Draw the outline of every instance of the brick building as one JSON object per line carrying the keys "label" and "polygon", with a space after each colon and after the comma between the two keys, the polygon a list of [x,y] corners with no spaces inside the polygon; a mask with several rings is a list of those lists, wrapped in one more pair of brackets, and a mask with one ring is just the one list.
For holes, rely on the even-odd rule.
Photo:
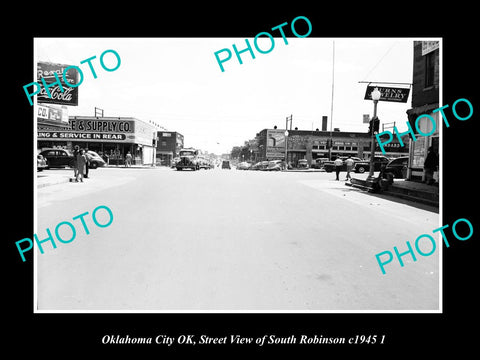
{"label": "brick building", "polygon": [[158,131],[157,134],[156,157],[156,165],[171,166],[173,159],[178,156],[180,149],[182,149],[184,145],[184,136],[178,132],[164,131]]}
{"label": "brick building", "polygon": [[[439,153],[439,128],[442,124],[439,112],[431,112],[439,107],[440,67],[440,56],[439,41],[414,41],[413,83],[412,88],[412,108],[407,111],[408,120],[412,128],[415,132],[416,141],[410,139],[409,164],[409,170],[406,178],[413,180],[425,180],[425,173],[423,167],[428,148],[432,146],[435,152]],[[424,114],[429,114],[435,121],[436,129],[430,136],[423,136],[417,133],[415,125],[418,116]],[[434,128],[432,123],[428,118],[424,117],[418,120],[418,126],[423,133],[429,133]]]}
{"label": "brick building", "polygon": [[[287,141],[287,161],[295,166],[300,159],[306,159],[311,166],[312,160],[319,158],[329,158],[329,150],[327,147],[327,140],[332,139],[332,147],[331,152],[332,158],[338,156],[350,155],[356,157],[367,159],[370,155],[371,136],[366,132],[320,131],[298,130],[289,130]],[[255,158],[258,161],[280,159],[285,159],[285,129],[264,129],[258,133],[256,138],[257,144],[257,150]],[[405,156],[408,152],[408,146],[401,147],[398,139],[394,138],[391,143],[385,146],[386,156],[392,157]],[[379,148],[377,143],[375,155],[380,156],[384,155]],[[408,143],[406,134],[403,142]]]}

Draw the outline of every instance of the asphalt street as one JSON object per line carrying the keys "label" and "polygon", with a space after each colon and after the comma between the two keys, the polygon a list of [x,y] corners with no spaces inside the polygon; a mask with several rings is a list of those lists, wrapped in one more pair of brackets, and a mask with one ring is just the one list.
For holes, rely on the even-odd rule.
{"label": "asphalt street", "polygon": [[[37,189],[37,234],[40,240],[47,237],[46,227],[53,233],[57,224],[67,220],[75,225],[77,237],[69,244],[56,241],[57,249],[45,242],[43,255],[36,249],[36,309],[41,310],[81,310],[234,311],[415,310],[426,311],[439,309],[440,245],[432,256],[418,256],[415,263],[409,255],[403,257],[405,266],[401,267],[396,259],[386,266],[386,275],[381,273],[375,254],[398,247],[399,251],[407,251],[406,241],[413,243],[420,234],[429,234],[439,226],[439,214],[410,204],[369,194],[345,185],[345,181],[335,181],[335,173],[296,173],[225,170],[178,171],[167,169],[146,169],[103,168],[90,171],[91,178],[82,183],[63,183]],[[109,227],[95,226],[91,212],[100,205],[108,206],[115,218]],[[79,219],[71,219],[88,211],[83,218],[90,233],[86,234]],[[65,225],[60,235],[69,238]]]}

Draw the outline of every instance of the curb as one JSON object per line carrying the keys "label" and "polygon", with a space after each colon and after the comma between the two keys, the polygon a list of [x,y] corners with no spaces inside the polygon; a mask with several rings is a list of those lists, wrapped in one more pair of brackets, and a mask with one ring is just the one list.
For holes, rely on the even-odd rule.
{"label": "curb", "polygon": [[37,182],[37,189],[53,185],[70,182],[70,178],[58,178],[54,180],[56,181],[51,181],[39,183]]}

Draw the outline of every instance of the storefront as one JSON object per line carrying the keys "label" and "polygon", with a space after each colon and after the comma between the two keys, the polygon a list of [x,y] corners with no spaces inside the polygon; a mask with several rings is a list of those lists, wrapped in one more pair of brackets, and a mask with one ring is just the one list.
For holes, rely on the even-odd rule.
{"label": "storefront", "polygon": [[[411,180],[425,181],[425,174],[424,165],[426,157],[428,153],[428,150],[431,146],[435,154],[439,154],[439,126],[442,126],[439,122],[439,112],[432,113],[431,111],[437,108],[437,104],[434,105],[426,106],[408,110],[407,113],[412,122],[417,119],[418,116],[425,114],[429,115],[430,117],[421,117],[417,122],[419,130],[424,134],[432,133],[427,136],[423,136],[416,131],[416,141],[410,140],[410,162],[409,160],[410,168],[407,177]],[[435,124],[430,119],[430,118],[434,118]],[[436,129],[433,131],[433,126]]]}
{"label": "storefront", "polygon": [[129,151],[134,159],[133,164],[140,165],[155,165],[155,150],[154,146],[156,131],[155,127],[139,119],[128,117],[104,117],[82,116],[70,116],[67,124],[62,127],[53,127],[43,124],[37,124],[37,146],[39,150],[47,148],[61,148],[72,149],[76,145],[82,148],[94,151],[104,158],[110,165],[123,165],[125,156]]}
{"label": "storefront", "polygon": [[[289,130],[287,138],[285,135],[285,130],[275,129],[264,129],[258,134],[257,139],[259,152],[257,158],[259,160],[264,160],[285,159],[285,140],[287,144],[287,162],[295,166],[299,160],[306,159],[310,165],[316,159],[350,155],[351,156],[367,159],[370,155],[371,136],[368,133],[332,131],[334,132],[324,131]],[[408,146],[401,147],[399,142],[396,138],[390,143],[385,146],[386,156],[391,157],[408,156]],[[384,155],[381,151],[377,144],[375,155],[379,156]],[[327,143],[332,138],[332,146],[329,150]]]}

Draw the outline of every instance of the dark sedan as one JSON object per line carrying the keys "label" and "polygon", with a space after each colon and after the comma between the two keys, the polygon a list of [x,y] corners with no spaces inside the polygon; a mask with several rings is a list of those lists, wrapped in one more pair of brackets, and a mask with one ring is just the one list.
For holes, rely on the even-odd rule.
{"label": "dark sedan", "polygon": [[392,174],[394,178],[400,178],[398,179],[404,178],[406,177],[406,173],[408,166],[408,156],[404,157],[401,157],[391,160],[386,166],[383,172],[384,176],[388,176],[385,174]]}
{"label": "dark sedan", "polygon": [[[375,156],[374,159],[374,171],[380,171],[382,167],[383,166],[387,164],[391,159],[383,156]],[[370,163],[369,159],[364,161],[358,162],[354,164],[354,168],[353,169],[355,172],[362,173],[369,171],[370,167]]]}
{"label": "dark sedan", "polygon": [[46,149],[39,153],[47,160],[48,168],[56,168],[73,167],[74,161],[74,157],[72,153],[68,150],[64,149]]}

